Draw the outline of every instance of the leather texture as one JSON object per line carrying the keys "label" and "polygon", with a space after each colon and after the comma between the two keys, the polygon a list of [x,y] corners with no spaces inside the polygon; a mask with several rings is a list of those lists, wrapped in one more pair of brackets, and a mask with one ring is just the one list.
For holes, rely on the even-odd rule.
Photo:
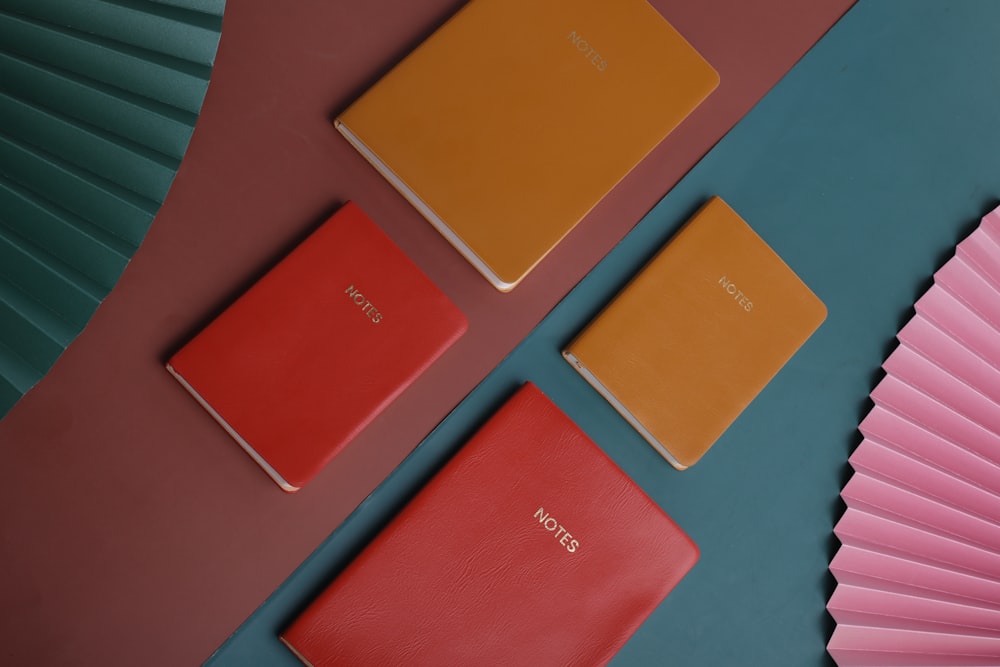
{"label": "leather texture", "polygon": [[672,464],[682,469],[696,463],[827,316],[825,306],[777,255],[721,198],[711,199],[637,275],[567,348],[615,401],[647,430],[645,436]]}
{"label": "leather texture", "polygon": [[217,419],[232,430],[287,482],[286,491],[302,486],[466,331],[466,317],[357,205],[348,202],[172,358],[168,365],[216,414]]}
{"label": "leather texture", "polygon": [[695,563],[699,552],[691,539],[554,404],[531,383],[524,385],[465,445],[281,636],[303,660],[317,667],[327,665],[600,665],[606,663]]}
{"label": "leather texture", "polygon": [[719,75],[663,17],[644,0],[473,0],[347,109],[337,120],[366,145],[460,240],[449,239],[464,255],[478,257],[510,290],[573,228],[575,224],[718,85]]}

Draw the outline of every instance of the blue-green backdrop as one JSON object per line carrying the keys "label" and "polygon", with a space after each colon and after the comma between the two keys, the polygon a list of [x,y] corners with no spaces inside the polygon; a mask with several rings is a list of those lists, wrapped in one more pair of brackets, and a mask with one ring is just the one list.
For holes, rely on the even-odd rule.
{"label": "blue-green backdrop", "polygon": [[[817,665],[830,663],[824,647],[834,627],[824,608],[834,583],[826,568],[837,546],[831,529],[843,509],[837,493],[849,475],[847,456],[861,439],[855,428],[869,407],[867,395],[880,376],[879,367],[935,270],[997,200],[1000,189],[1000,54],[996,44],[1000,4],[989,0],[862,0],[638,225],[213,656],[211,666],[299,664],[277,641],[276,634],[315,596],[484,419],[525,379],[536,382],[701,545],[702,560],[617,656],[615,665]],[[829,306],[829,318],[696,467],[681,473],[669,467],[560,357],[559,350],[708,197],[717,194],[728,200]]]}

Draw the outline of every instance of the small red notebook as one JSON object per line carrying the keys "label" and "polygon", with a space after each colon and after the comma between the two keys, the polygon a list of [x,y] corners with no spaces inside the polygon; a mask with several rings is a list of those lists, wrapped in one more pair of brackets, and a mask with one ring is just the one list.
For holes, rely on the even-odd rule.
{"label": "small red notebook", "polygon": [[413,262],[353,203],[346,204],[167,362],[167,368],[283,489],[290,492],[299,489],[465,332],[467,319]]}
{"label": "small red notebook", "polygon": [[599,665],[607,662],[696,562],[699,553],[693,541],[548,398],[529,382],[510,399],[282,634],[281,639],[306,665],[336,665]]}

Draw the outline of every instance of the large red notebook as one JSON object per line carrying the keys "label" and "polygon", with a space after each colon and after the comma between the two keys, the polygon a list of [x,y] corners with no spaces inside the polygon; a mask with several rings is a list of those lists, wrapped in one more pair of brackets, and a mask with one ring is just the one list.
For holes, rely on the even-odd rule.
{"label": "large red notebook", "polygon": [[690,569],[698,558],[697,545],[534,385],[527,384],[492,417],[282,635],[282,639],[307,665],[326,665],[599,665],[607,662]]}
{"label": "large red notebook", "polygon": [[284,490],[293,492],[306,483],[463,333],[468,326],[464,315],[355,204],[349,202],[171,358],[166,367]]}

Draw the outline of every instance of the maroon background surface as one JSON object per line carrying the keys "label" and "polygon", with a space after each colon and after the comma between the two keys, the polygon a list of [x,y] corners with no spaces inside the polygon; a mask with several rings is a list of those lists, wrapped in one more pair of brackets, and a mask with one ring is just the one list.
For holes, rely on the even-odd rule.
{"label": "maroon background surface", "polygon": [[[600,204],[577,229],[511,294],[500,294],[478,275],[331,127],[331,118],[461,5],[456,0],[349,2],[237,0],[227,8],[216,68],[197,129],[173,187],[143,246],[91,323],[46,377],[0,424],[0,448],[6,473],[0,500],[0,663],[189,665],[204,660],[524,336],[545,314],[794,63],[851,5],[853,0],[667,3],[652,2],[718,70],[723,81],[717,91]],[[469,333],[305,489],[293,497],[282,493],[163,369],[164,359],[345,200],[355,199],[469,316]]]}

